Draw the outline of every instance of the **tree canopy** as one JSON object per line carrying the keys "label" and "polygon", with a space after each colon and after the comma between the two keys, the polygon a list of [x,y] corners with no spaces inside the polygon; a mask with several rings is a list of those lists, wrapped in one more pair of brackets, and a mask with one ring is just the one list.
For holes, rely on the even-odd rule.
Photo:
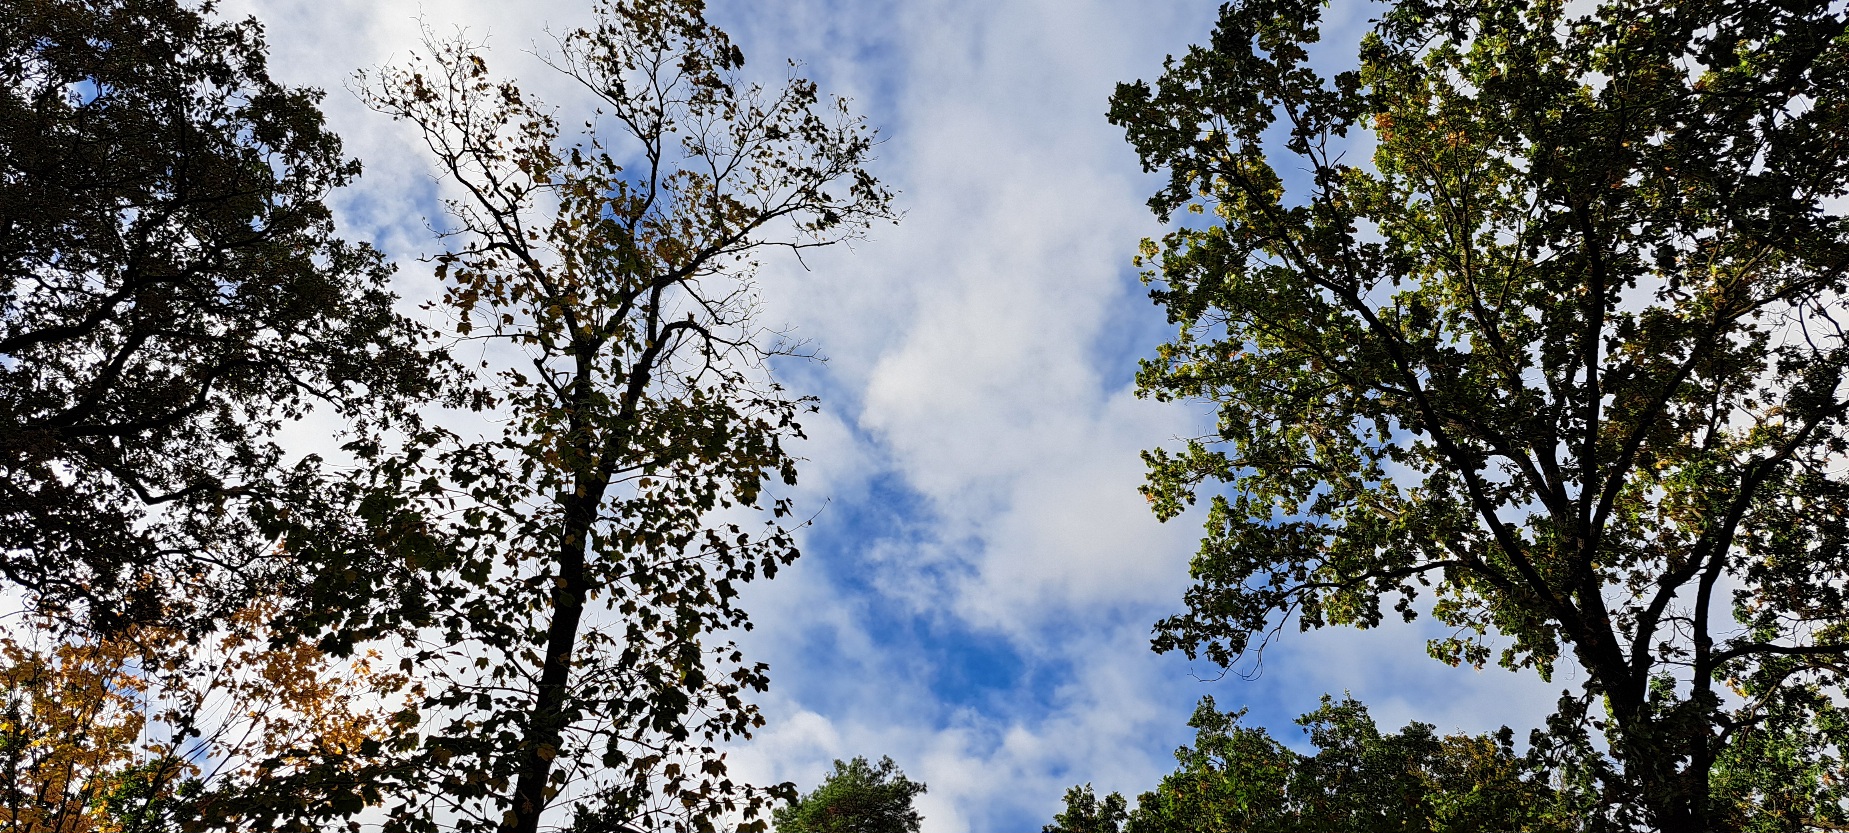
{"label": "tree canopy", "polygon": [[1849,182],[1847,15],[1830,3],[1633,2],[1491,4],[1411,0],[1390,7],[1340,72],[1322,72],[1319,2],[1248,0],[1226,4],[1210,42],[1170,62],[1157,82],[1120,85],[1109,111],[1149,168],[1169,175],[1152,209],[1199,213],[1142,250],[1156,299],[1179,329],[1139,374],[1143,394],[1213,403],[1218,428],[1180,448],[1149,453],[1148,495],[1165,519],[1202,496],[1211,504],[1185,613],[1160,623],[1155,645],[1231,665],[1281,626],[1373,625],[1427,611],[1456,635],[1430,643],[1444,662],[1530,667],[1549,680],[1564,661],[1585,669],[1584,687],[1536,744],[1601,783],[1596,820],[1668,830],[1728,830],[1776,816],[1784,827],[1843,824],[1840,699],[1849,638],[1845,419],[1843,301],[1849,234],[1840,206]]}
{"label": "tree canopy", "polygon": [[917,833],[923,818],[913,805],[916,796],[926,793],[926,784],[907,779],[890,757],[882,757],[877,766],[858,756],[849,761],[834,760],[832,771],[814,790],[775,810],[773,818],[775,833]]}
{"label": "tree canopy", "polygon": [[[13,830],[287,829],[344,819],[379,798],[371,777],[384,762],[383,739],[397,732],[403,674],[375,672],[349,643],[325,646],[294,624],[350,620],[336,586],[372,587],[353,567],[382,564],[382,547],[343,562],[320,561],[309,540],[365,541],[381,531],[354,517],[353,505],[371,482],[280,446],[281,428],[320,408],[331,445],[371,441],[386,429],[416,429],[414,409],[438,393],[443,363],[425,345],[421,329],[394,311],[389,268],[377,250],[336,237],[328,196],[360,172],[322,120],[319,92],[271,79],[260,25],[216,18],[211,7],[165,0],[0,0],[0,464],[0,591],[13,601],[0,634],[0,811]],[[364,603],[385,606],[422,588],[404,584]]]}
{"label": "tree canopy", "polygon": [[375,109],[416,126],[459,198],[449,203],[448,250],[434,258],[452,334],[487,355],[475,382],[506,426],[501,436],[439,444],[418,468],[434,486],[418,498],[456,548],[429,568],[445,594],[415,657],[428,676],[425,767],[409,778],[395,812],[407,819],[443,818],[457,828],[534,833],[551,808],[567,809],[580,829],[708,831],[736,814],[752,830],[772,793],[728,778],[722,743],[745,738],[764,721],[750,697],[767,686],[766,667],[747,660],[725,632],[751,627],[739,589],[798,557],[791,504],[773,485],[794,485],[798,471],[786,444],[803,436],[799,418],[814,405],[771,380],[767,360],[786,351],[755,319],[754,268],[767,252],[833,245],[890,216],[890,195],[866,169],[875,135],[847,106],[798,76],[766,88],[742,76],[743,52],[708,20],[700,0],[610,0],[594,7],[595,23],[560,36],[552,68],[596,102],[596,111],[565,119],[511,81],[494,78],[481,51],[464,40],[432,41],[426,55],[372,76],[363,96]]}
{"label": "tree canopy", "polygon": [[[893,214],[866,123],[792,69],[760,84],[700,0],[602,0],[542,58],[591,110],[566,113],[494,73],[481,46],[455,38],[360,82],[362,99],[424,139],[449,199],[430,263],[432,330],[396,312],[385,255],[337,235],[328,197],[360,172],[322,120],[321,93],[270,78],[262,28],[180,0],[0,0],[0,594],[23,601],[0,631],[0,813],[30,830],[315,829],[374,815],[386,831],[761,831],[778,788],[735,781],[725,751],[764,724],[754,698],[770,677],[734,640],[752,624],[740,594],[798,557],[795,444],[813,400],[781,387],[770,366],[796,350],[756,319],[759,259],[850,241]],[[1172,227],[1138,258],[1176,332],[1137,377],[1143,395],[1210,404],[1214,430],[1149,456],[1148,499],[1163,518],[1209,503],[1185,611],[1158,624],[1155,646],[1232,667],[1285,629],[1436,619],[1435,659],[1583,679],[1518,755],[1513,734],[1441,737],[1423,723],[1384,735],[1358,703],[1329,701],[1302,721],[1315,752],[1297,752],[1205,701],[1176,772],[1135,802],[1075,789],[1050,833],[1228,830],[1548,830],[1779,831],[1849,828],[1849,468],[1849,341],[1842,324],[1849,257],[1849,13],[1840,2],[1402,0],[1353,44],[1323,45],[1316,0],[1233,0],[1207,42],[1115,94],[1109,116],[1164,185],[1149,205]],[[922,783],[857,757],[772,818],[780,833],[917,833]],[[312,413],[329,425],[327,455],[291,455],[278,438]]]}
{"label": "tree canopy", "polygon": [[1577,831],[1572,810],[1548,783],[1548,775],[1514,752],[1511,731],[1479,736],[1438,736],[1431,725],[1414,722],[1395,734],[1381,734],[1364,705],[1348,697],[1338,702],[1325,697],[1320,708],[1298,719],[1316,750],[1313,755],[1294,752],[1261,729],[1239,725],[1244,712],[1220,712],[1211,697],[1202,700],[1189,725],[1197,729],[1195,745],[1177,750],[1178,769],[1130,806],[1119,793],[1098,798],[1088,785],[1067,791],[1064,810],[1043,833],[1311,833],[1347,833],[1513,831]]}
{"label": "tree canopy", "polygon": [[324,125],[317,91],[283,85],[268,76],[261,28],[253,21],[224,22],[173,0],[5,0],[0,3],[0,576],[31,594],[38,611],[60,611],[105,630],[136,623],[176,624],[193,615],[201,628],[249,601],[251,592],[302,579],[302,564],[277,555],[265,518],[322,482],[315,462],[288,464],[273,437],[282,424],[321,406],[356,430],[390,421],[431,391],[431,365],[411,324],[393,312],[386,265],[377,250],[336,238],[326,197],[360,170]]}

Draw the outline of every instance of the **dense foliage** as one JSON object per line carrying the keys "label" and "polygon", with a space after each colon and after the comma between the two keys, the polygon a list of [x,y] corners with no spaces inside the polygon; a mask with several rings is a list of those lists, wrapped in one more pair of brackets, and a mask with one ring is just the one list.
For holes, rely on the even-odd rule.
{"label": "dense foliage", "polygon": [[1198,730],[1195,745],[1177,750],[1178,769],[1131,806],[1116,792],[1099,799],[1088,786],[1068,790],[1065,809],[1044,833],[1311,833],[1344,833],[1518,831],[1533,833],[1575,830],[1571,808],[1564,806],[1545,778],[1513,750],[1511,733],[1506,729],[1494,736],[1436,735],[1430,725],[1414,722],[1395,734],[1381,734],[1363,705],[1351,699],[1330,701],[1298,720],[1317,751],[1308,755],[1292,751],[1263,730],[1239,725],[1243,712],[1223,713],[1206,697],[1189,724]]}
{"label": "dense foliage", "polygon": [[1156,82],[1121,85],[1110,109],[1149,169],[1170,177],[1151,205],[1164,219],[1182,208],[1202,215],[1144,248],[1157,299],[1180,329],[1139,376],[1145,394],[1212,402],[1218,429],[1181,449],[1151,453],[1148,494],[1165,518],[1202,495],[1212,503],[1185,613],[1161,623],[1156,645],[1231,663],[1279,624],[1367,626],[1426,610],[1456,635],[1430,644],[1441,661],[1532,668],[1547,679],[1566,661],[1584,669],[1585,692],[1569,698],[1536,747],[1589,786],[1595,823],[1680,831],[1844,825],[1841,695],[1849,638],[1849,489],[1840,460],[1849,447],[1842,302],[1849,238],[1840,203],[1849,188],[1849,15],[1831,3],[1637,2],[1501,4],[1411,0],[1394,5],[1360,43],[1357,60],[1330,76],[1314,60],[1322,4],[1300,0],[1247,0],[1226,5],[1210,45],[1191,49]]}
{"label": "dense foliage", "polygon": [[429,391],[429,368],[410,324],[393,313],[386,266],[376,250],[335,237],[325,197],[359,172],[323,123],[316,91],[280,85],[267,75],[261,31],[254,22],[220,23],[173,0],[6,0],[0,3],[0,577],[32,594],[33,606],[108,629],[141,622],[198,629],[248,601],[251,589],[305,580],[301,563],[278,557],[267,521],[281,505],[316,492],[323,476],[314,460],[286,466],[275,432],[319,404],[355,432],[391,419]]}
{"label": "dense foliage", "polygon": [[346,818],[380,799],[370,774],[389,767],[381,741],[399,730],[401,674],[374,673],[368,655],[305,637],[293,624],[348,621],[336,584],[365,585],[352,565],[382,563],[379,548],[337,564],[311,558],[307,540],[367,541],[377,533],[350,511],[370,479],[348,477],[314,456],[290,461],[277,436],[315,408],[331,442],[367,442],[384,430],[416,427],[413,409],[437,392],[442,364],[421,347],[418,328],[395,313],[381,254],[336,237],[326,197],[359,172],[323,123],[317,91],[285,86],[268,76],[262,30],[254,21],[227,22],[175,0],[0,1],[0,575],[9,604],[0,636],[0,819],[11,829],[37,831],[306,828]]}
{"label": "dense foliage", "polygon": [[926,784],[909,780],[889,757],[883,757],[876,766],[862,757],[856,757],[850,761],[835,760],[831,773],[814,790],[773,812],[775,833],[917,833],[923,818],[913,806],[916,797],[926,792]]}

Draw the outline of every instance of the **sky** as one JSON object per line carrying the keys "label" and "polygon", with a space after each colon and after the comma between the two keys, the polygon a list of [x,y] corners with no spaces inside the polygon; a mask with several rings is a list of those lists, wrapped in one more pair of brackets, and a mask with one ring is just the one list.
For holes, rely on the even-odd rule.
{"label": "sky", "polygon": [[[790,389],[820,397],[823,411],[808,420],[797,505],[817,515],[803,534],[803,560],[744,596],[758,627],[740,639],[751,656],[772,666],[766,729],[730,753],[734,771],[750,782],[815,785],[835,758],[888,755],[930,791],[919,800],[926,833],[1026,833],[1049,823],[1069,785],[1140,793],[1171,769],[1195,701],[1207,694],[1297,747],[1304,743],[1291,718],[1346,690],[1367,703],[1384,728],[1419,719],[1447,732],[1535,726],[1572,676],[1548,683],[1495,669],[1452,669],[1425,657],[1426,625],[1279,634],[1260,667],[1233,674],[1148,649],[1152,622],[1179,610],[1200,517],[1157,523],[1140,494],[1141,452],[1212,427],[1203,406],[1136,399],[1132,374],[1168,331],[1130,262],[1139,240],[1162,231],[1143,203],[1158,185],[1102,114],[1115,83],[1159,75],[1162,59],[1208,36],[1218,4],[1199,0],[713,0],[709,14],[773,80],[789,57],[826,92],[848,96],[884,137],[873,171],[897,191],[902,219],[851,245],[764,265],[762,322],[810,340],[827,361],[787,362],[776,370]],[[345,237],[370,240],[400,263],[397,290],[410,301],[433,294],[431,271],[417,257],[440,249],[428,230],[443,190],[413,133],[364,108],[351,92],[354,71],[402,61],[419,48],[420,25],[487,41],[491,66],[564,107],[564,86],[530,54],[550,46],[548,32],[589,22],[587,1],[224,0],[223,13],[256,16],[268,27],[274,77],[327,90],[324,110],[366,174],[334,200]],[[1329,39],[1350,43],[1366,12],[1337,3]]]}

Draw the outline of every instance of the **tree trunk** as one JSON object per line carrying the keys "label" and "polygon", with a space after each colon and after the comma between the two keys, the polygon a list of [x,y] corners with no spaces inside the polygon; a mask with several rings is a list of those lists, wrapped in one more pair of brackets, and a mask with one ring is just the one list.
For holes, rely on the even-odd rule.
{"label": "tree trunk", "polygon": [[584,550],[603,490],[601,484],[573,497],[566,506],[565,530],[557,554],[558,580],[552,592],[553,616],[549,626],[542,671],[527,724],[527,737],[519,752],[519,766],[510,816],[501,828],[512,833],[536,833],[542,812],[548,799],[545,793],[553,761],[557,755],[566,723],[563,708],[566,701],[573,654],[588,590]]}
{"label": "tree trunk", "polygon": [[1715,827],[1708,813],[1707,800],[1710,763],[1704,738],[1688,736],[1676,730],[1672,718],[1639,719],[1640,710],[1633,710],[1631,720],[1620,722],[1621,740],[1628,746],[1622,759],[1624,776],[1649,815],[1652,827],[1660,833],[1725,833],[1724,829]]}

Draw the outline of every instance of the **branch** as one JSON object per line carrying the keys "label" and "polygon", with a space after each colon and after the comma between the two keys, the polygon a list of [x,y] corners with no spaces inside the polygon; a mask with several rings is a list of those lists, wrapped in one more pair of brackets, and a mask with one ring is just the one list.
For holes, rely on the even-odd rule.
{"label": "branch", "polygon": [[1748,643],[1731,649],[1713,654],[1711,658],[1711,666],[1718,666],[1732,660],[1755,655],[1804,656],[1830,656],[1849,657],[1849,643],[1836,645],[1785,646],[1767,643]]}

